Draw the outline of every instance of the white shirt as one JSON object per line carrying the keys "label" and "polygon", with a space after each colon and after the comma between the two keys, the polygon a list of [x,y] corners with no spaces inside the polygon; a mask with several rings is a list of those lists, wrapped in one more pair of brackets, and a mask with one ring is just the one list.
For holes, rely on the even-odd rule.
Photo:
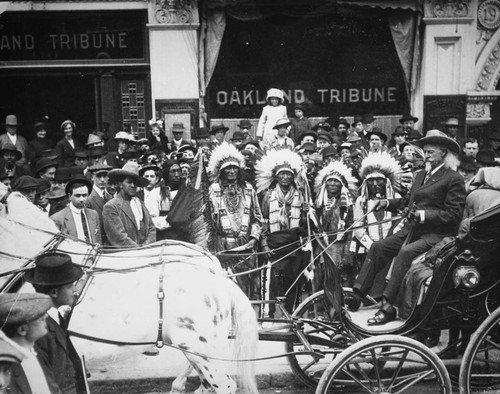
{"label": "white shirt", "polygon": [[26,357],[21,363],[23,369],[33,394],[50,394],[51,392],[48,385],[47,380],[33,349],[30,353],[30,351],[23,349]]}
{"label": "white shirt", "polygon": [[136,221],[137,227],[138,228],[140,228],[140,223],[143,219],[143,215],[142,208],[139,197],[132,197],[131,202],[130,200],[130,205]]}
{"label": "white shirt", "polygon": [[155,186],[152,190],[144,189],[144,203],[149,212],[152,217],[158,217],[160,213],[160,200],[161,202],[160,188]]}
{"label": "white shirt", "polygon": [[[81,215],[82,209],[79,209],[75,207],[71,202],[69,206],[75,222],[77,233],[77,237],[80,239],[85,241],[86,239],[83,228]],[[89,237],[91,237],[90,231],[90,227],[88,223],[88,220],[86,220],[87,226],[88,231],[89,229]]]}
{"label": "white shirt", "polygon": [[93,190],[102,198],[104,198],[104,190],[102,190],[98,187],[95,185],[93,185]]}
{"label": "white shirt", "polygon": [[75,149],[74,141],[72,138],[71,140],[67,140],[69,144],[70,144],[73,149]]}
{"label": "white shirt", "polygon": [[9,133],[7,133],[7,135],[14,146],[15,144],[16,146],[17,140],[17,134],[12,135]]}

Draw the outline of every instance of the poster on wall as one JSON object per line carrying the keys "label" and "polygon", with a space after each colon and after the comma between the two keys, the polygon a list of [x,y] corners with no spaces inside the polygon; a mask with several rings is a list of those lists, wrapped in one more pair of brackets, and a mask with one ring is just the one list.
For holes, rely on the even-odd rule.
{"label": "poster on wall", "polygon": [[184,128],[183,139],[189,141],[194,138],[199,120],[198,119],[198,100],[182,99],[178,100],[156,100],[155,102],[156,118],[164,121],[166,135],[170,141],[173,139],[173,135],[172,130],[176,123],[176,127],[180,127]]}

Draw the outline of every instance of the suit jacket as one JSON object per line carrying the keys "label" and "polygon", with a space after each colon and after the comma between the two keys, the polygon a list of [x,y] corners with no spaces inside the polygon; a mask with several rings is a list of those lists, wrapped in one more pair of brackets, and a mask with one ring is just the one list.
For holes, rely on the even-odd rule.
{"label": "suit jacket", "polygon": [[[389,210],[401,209],[405,207],[407,202],[410,208],[414,207],[418,210],[423,210],[425,214],[424,222],[416,224],[414,228],[414,237],[418,237],[425,234],[437,234],[441,237],[457,234],[459,224],[462,218],[465,202],[466,195],[463,177],[458,172],[442,167],[423,184],[426,174],[426,170],[417,171],[408,197],[406,198],[389,200]],[[409,232],[409,224],[402,229]]]}
{"label": "suit jacket", "polygon": [[[49,217],[56,223],[56,224],[62,233],[70,235],[74,237],[78,237],[76,226],[73,215],[69,206]],[[98,243],[102,244],[101,227],[98,213],[92,209],[85,208],[85,213],[89,227],[90,242],[94,243]]]}
{"label": "suit jacket", "polygon": [[151,243],[156,241],[156,230],[150,214],[142,201],[141,202],[143,217],[140,228],[138,227],[130,205],[130,201],[124,200],[120,194],[105,204],[103,210],[103,215],[104,229],[109,242],[112,246],[135,247]]}
{"label": "suit jacket", "polygon": [[[15,145],[17,149],[21,152],[22,158],[16,162],[20,166],[26,166],[28,163],[28,156],[29,146],[27,140],[21,135],[17,134],[16,144]],[[6,133],[0,135],[0,149],[3,149],[4,146],[12,143],[10,139]]]}
{"label": "suit jacket", "polygon": [[49,382],[54,382],[63,393],[86,393],[85,380],[80,359],[69,338],[67,331],[48,315],[47,322],[48,334],[38,340],[35,345],[38,359],[45,373]]}
{"label": "suit jacket", "polygon": [[[66,138],[63,138],[56,143],[55,149],[57,154],[59,155],[56,160],[60,168],[61,167],[70,167],[74,166],[75,151]],[[73,140],[75,148],[79,146],[77,142],[74,138]]]}

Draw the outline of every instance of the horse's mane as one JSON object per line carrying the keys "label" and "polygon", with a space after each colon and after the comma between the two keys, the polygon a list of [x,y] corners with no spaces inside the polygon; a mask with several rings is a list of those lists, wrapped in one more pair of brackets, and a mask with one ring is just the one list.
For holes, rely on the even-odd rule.
{"label": "horse's mane", "polygon": [[7,219],[39,229],[55,233],[59,232],[58,228],[52,220],[48,217],[36,206],[28,200],[21,194],[18,192],[12,192],[7,199],[6,216]]}

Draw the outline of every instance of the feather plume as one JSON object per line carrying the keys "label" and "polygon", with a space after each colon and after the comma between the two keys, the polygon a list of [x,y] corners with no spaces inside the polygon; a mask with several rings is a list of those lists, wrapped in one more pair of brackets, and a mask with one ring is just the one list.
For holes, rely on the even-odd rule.
{"label": "feather plume", "polygon": [[399,187],[402,170],[397,160],[387,152],[383,152],[379,153],[371,153],[362,161],[360,171],[360,177],[364,180],[369,175],[375,173],[379,173],[389,180],[394,188],[398,189]]}
{"label": "feather plume", "polygon": [[289,168],[295,175],[295,182],[298,182],[302,172],[303,162],[301,157],[296,153],[288,149],[271,149],[255,164],[256,176],[257,194],[265,190],[269,189],[275,178],[276,172],[281,168]]}
{"label": "feather plume", "polygon": [[220,174],[220,169],[223,164],[230,162],[240,168],[243,168],[245,164],[244,156],[240,153],[234,145],[231,145],[224,141],[224,142],[215,149],[212,153],[207,167],[207,171],[210,179],[213,182],[218,182]]}
{"label": "feather plume", "polygon": [[315,179],[315,193],[319,194],[322,185],[325,181],[328,176],[335,175],[341,179],[344,187],[348,188],[350,192],[356,191],[357,187],[357,182],[356,178],[352,176],[352,170],[339,160],[332,162],[328,165],[319,171],[319,172]]}

